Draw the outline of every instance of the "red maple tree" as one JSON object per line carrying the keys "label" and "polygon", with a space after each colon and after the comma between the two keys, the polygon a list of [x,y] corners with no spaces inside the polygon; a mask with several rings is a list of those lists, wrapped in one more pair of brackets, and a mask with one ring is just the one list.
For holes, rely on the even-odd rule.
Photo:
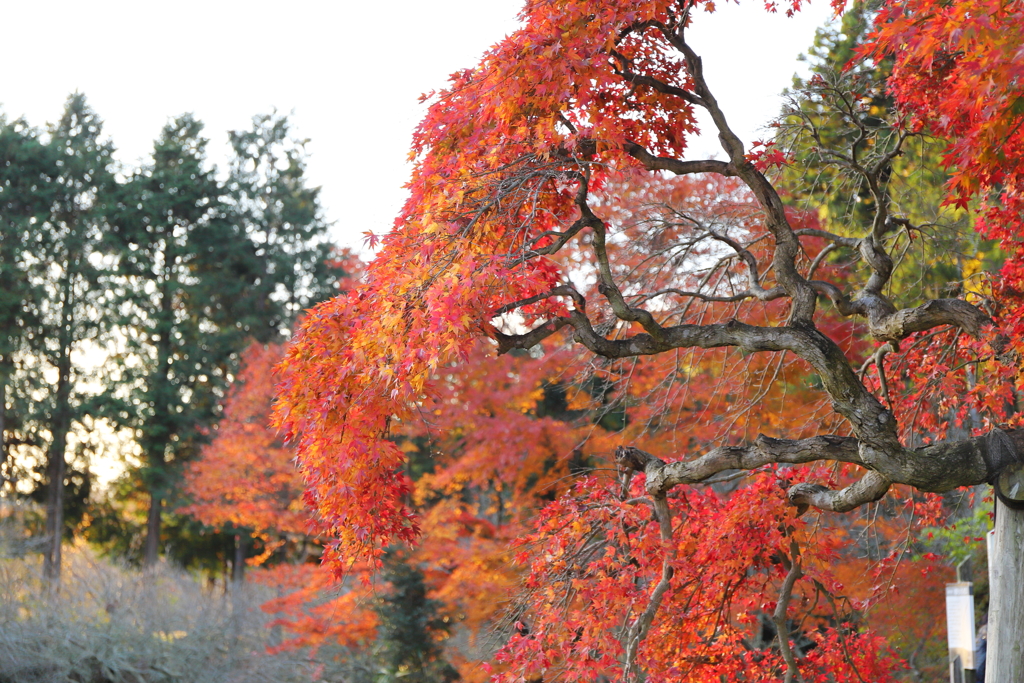
{"label": "red maple tree", "polygon": [[[452,497],[420,518],[414,508],[436,489],[490,491],[494,507],[546,490],[537,482],[580,460],[615,472],[548,489],[553,499],[527,529],[511,524],[530,570],[524,601],[513,609],[500,679],[551,677],[689,680],[744,676],[744,680],[890,680],[898,667],[876,635],[852,622],[834,566],[842,545],[829,530],[844,526],[831,515],[871,505],[893,491],[886,505],[935,518],[935,500],[922,495],[990,481],[1002,465],[1000,453],[1024,453],[1022,433],[1006,426],[1014,369],[1007,362],[1018,320],[1010,293],[988,306],[979,292],[900,305],[892,289],[894,236],[917,225],[891,203],[887,188],[893,161],[926,124],[951,138],[955,201],[998,184],[1001,194],[988,216],[1006,219],[1007,241],[1019,234],[1019,166],[1000,161],[1019,158],[1019,127],[1005,121],[1019,100],[1020,3],[976,4],[960,19],[989,22],[955,38],[956,16],[925,1],[894,5],[881,15],[877,50],[897,54],[893,90],[910,113],[887,123],[884,145],[862,121],[868,104],[852,90],[837,111],[859,130],[834,157],[860,178],[872,201],[869,219],[839,235],[786,208],[769,172],[785,157],[748,151],[731,129],[687,37],[712,2],[531,0],[521,13],[522,26],[434,97],[414,140],[410,198],[360,287],[309,312],[282,365],[276,419],[296,448],[310,508],[332,541],[327,563],[340,572],[361,560],[377,560],[388,543],[416,541],[425,524],[482,542],[495,534],[481,505],[472,510]],[[476,379],[454,375],[488,348],[506,357],[527,350],[546,359],[576,355],[564,367],[584,370],[579,401],[565,406],[619,424],[586,440],[539,419],[513,427],[530,410],[517,372],[494,361]],[[454,456],[446,468],[414,483],[407,466],[415,425],[432,421]],[[707,111],[722,143],[724,160],[685,158],[696,107]],[[988,77],[994,84],[960,112],[945,111],[933,99],[936,86],[974,87]],[[828,252],[845,248],[865,265],[865,279],[828,267]],[[758,615],[769,615],[772,647],[749,648]],[[940,37],[955,49],[945,62],[916,67]],[[700,485],[734,477],[745,472],[743,485],[728,496]],[[488,395],[469,400],[475,382],[487,382]],[[955,441],[950,430],[967,428],[973,435]],[[533,506],[518,502],[513,515],[529,514]],[[1002,42],[985,48],[990,29]]]}

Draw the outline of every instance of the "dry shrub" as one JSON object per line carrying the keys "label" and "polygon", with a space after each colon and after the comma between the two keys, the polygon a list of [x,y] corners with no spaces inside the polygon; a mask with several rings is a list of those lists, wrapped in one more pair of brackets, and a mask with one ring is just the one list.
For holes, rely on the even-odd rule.
{"label": "dry shrub", "polygon": [[38,555],[21,553],[9,547],[0,554],[0,683],[155,683],[160,682],[191,683],[269,682],[310,681],[324,668],[300,651],[269,655],[266,649],[275,635],[259,605],[271,597],[266,588],[249,584],[213,588],[189,573],[164,564],[143,572],[99,558],[87,547],[67,548],[60,588],[48,591],[41,581]]}

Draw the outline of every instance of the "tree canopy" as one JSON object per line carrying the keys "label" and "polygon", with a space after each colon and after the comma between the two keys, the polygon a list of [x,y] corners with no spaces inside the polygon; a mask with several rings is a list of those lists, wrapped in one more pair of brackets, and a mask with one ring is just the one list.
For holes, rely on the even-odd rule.
{"label": "tree canopy", "polygon": [[[953,205],[977,197],[988,206],[981,228],[1015,254],[1020,233],[1020,2],[883,5],[860,59],[892,60],[892,107],[883,107],[861,78],[816,79],[808,84],[821,106],[812,116],[793,110],[784,122],[796,142],[848,177],[867,206],[839,230],[784,202],[786,154],[776,143],[748,149],[734,133],[688,37],[714,5],[697,1],[529,1],[520,14],[522,26],[428,100],[431,105],[413,140],[410,197],[359,287],[310,311],[282,363],[277,419],[296,451],[318,528],[333,539],[327,563],[340,573],[360,560],[381,558],[388,544],[415,541],[426,518],[417,517],[402,434],[433,405],[440,414],[458,402],[442,398],[457,369],[488,348],[499,355],[572,353],[593,379],[588,394],[618,418],[618,443],[588,455],[597,472],[555,495],[522,538],[529,578],[502,655],[503,680],[543,677],[698,680],[743,674],[749,679],[887,680],[895,668],[871,632],[851,628],[838,613],[812,627],[814,603],[838,599],[843,587],[832,574],[828,528],[842,526],[831,513],[855,511],[892,493],[919,516],[935,504],[927,495],[988,482],[1024,452],[1024,436],[1015,425],[1019,259],[1008,258],[1002,287],[951,280],[951,287],[906,289],[896,277],[903,255],[927,229],[915,204],[893,202],[894,169],[923,135],[945,135]],[[708,113],[725,158],[689,159],[686,152],[698,108]],[[738,635],[758,599],[774,630],[772,651],[752,651]],[[522,461],[505,458],[515,447],[494,433],[490,461],[503,487],[516,480]],[[723,479],[745,479],[729,497],[700,488]],[[938,96],[951,88],[971,104],[961,107]],[[813,647],[798,647],[793,624],[815,641]],[[459,453],[480,438],[462,433]],[[835,137],[822,136],[825,118]]]}

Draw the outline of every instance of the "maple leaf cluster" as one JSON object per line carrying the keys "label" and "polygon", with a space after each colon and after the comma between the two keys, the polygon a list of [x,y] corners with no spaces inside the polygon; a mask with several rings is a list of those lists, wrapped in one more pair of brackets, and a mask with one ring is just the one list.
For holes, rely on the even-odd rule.
{"label": "maple leaf cluster", "polygon": [[[475,633],[500,621],[494,598],[523,578],[527,592],[504,621],[508,639],[492,672],[501,680],[646,676],[652,680],[802,677],[806,680],[892,680],[901,665],[858,611],[886,601],[881,576],[908,578],[898,561],[916,524],[934,523],[942,510],[931,493],[983,482],[990,474],[980,441],[952,442],[958,429],[978,439],[1010,418],[1016,369],[1004,359],[1024,336],[1021,230],[1020,3],[907,1],[882,7],[870,54],[896,57],[888,87],[903,110],[887,147],[862,167],[856,141],[848,161],[870,190],[874,214],[860,232],[833,233],[813,215],[786,207],[766,174],[790,161],[772,142],[747,155],[719,109],[685,34],[711,2],[532,0],[523,8],[520,27],[435,96],[413,140],[409,201],[354,289],[309,311],[278,369],[279,392],[273,420],[297,458],[315,528],[329,541],[324,561],[337,575],[379,562],[388,546],[423,540],[419,554],[435,590]],[[906,140],[926,129],[949,138],[953,203],[990,191],[983,229],[1007,246],[1006,282],[901,309],[891,299],[893,233],[915,227],[889,206],[883,185]],[[729,160],[683,160],[696,106],[709,110]],[[890,521],[866,524],[862,516],[801,518],[806,509],[843,513],[865,507]],[[866,283],[829,254],[843,248],[864,263]],[[856,560],[865,527],[886,527],[881,542]],[[521,542],[520,565],[510,566],[504,547]],[[752,648],[758,629],[772,634]]]}

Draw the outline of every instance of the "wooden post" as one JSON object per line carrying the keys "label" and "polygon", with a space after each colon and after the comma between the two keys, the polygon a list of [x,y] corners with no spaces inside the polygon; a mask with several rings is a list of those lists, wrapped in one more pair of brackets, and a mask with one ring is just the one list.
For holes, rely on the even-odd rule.
{"label": "wooden post", "polygon": [[986,664],[986,682],[991,683],[1024,683],[1024,510],[1013,510],[997,499],[992,553],[989,558],[990,576],[990,600],[988,628],[988,646]]}

